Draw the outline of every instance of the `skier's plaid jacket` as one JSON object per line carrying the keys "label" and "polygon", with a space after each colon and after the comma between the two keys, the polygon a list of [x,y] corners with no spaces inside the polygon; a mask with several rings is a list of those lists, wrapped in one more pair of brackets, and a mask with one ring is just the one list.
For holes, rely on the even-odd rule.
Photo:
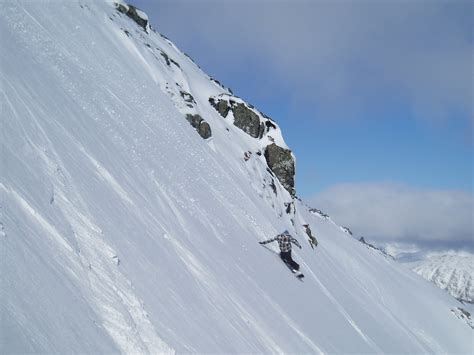
{"label": "skier's plaid jacket", "polygon": [[301,248],[301,246],[297,240],[290,235],[288,234],[280,234],[273,238],[259,243],[262,244],[266,244],[274,241],[278,241],[278,242],[281,252],[287,252],[291,251],[292,248],[291,243],[292,243],[296,245],[300,248]]}

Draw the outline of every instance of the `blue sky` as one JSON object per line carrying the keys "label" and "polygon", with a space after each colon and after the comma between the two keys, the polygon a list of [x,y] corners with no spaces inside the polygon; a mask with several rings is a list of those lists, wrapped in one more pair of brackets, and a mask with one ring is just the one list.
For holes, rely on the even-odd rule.
{"label": "blue sky", "polygon": [[[472,201],[473,167],[473,32],[473,5],[467,1],[379,1],[282,1],[140,0],[133,3],[148,14],[153,27],[171,39],[182,50],[190,55],[206,72],[278,122],[282,129],[286,141],[295,153],[297,160],[296,190],[299,196],[317,203],[339,184],[350,184],[356,190],[368,184],[383,186],[403,185],[409,190],[431,191],[439,197],[438,191],[452,191],[456,197],[460,191]],[[472,231],[472,219],[467,216],[465,222],[464,240]],[[343,205],[333,210],[343,216]]]}

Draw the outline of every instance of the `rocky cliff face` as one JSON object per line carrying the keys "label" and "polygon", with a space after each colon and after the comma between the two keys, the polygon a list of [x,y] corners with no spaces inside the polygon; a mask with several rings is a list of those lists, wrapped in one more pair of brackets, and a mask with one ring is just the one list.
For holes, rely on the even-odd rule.
{"label": "rocky cliff face", "polygon": [[277,129],[275,122],[238,97],[226,95],[208,98],[211,105],[223,118],[231,117],[234,126],[235,126],[253,138],[260,140],[264,139],[262,143],[265,157],[268,166],[275,175],[286,190],[294,197],[296,193],[294,186],[295,168],[295,163],[292,151],[275,143],[275,139],[272,135],[273,131]]}
{"label": "rocky cliff face", "polygon": [[136,8],[135,6],[123,3],[115,3],[115,6],[118,11],[124,14],[125,14],[138,24],[141,27],[146,31],[148,32],[149,27],[147,15],[142,11]]}
{"label": "rocky cliff face", "polygon": [[291,151],[278,146],[274,142],[266,147],[265,152],[265,158],[269,167],[275,174],[278,178],[281,183],[285,188],[293,196],[295,196],[294,181],[295,171],[294,160]]}

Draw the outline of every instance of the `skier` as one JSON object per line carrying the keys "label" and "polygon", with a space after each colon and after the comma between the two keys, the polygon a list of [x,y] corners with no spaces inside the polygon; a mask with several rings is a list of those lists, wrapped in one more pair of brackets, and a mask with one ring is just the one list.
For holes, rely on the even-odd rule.
{"label": "skier", "polygon": [[305,227],[305,231],[309,238],[309,240],[308,240],[312,248],[314,249],[314,247],[318,245],[318,243],[316,239],[312,234],[311,230],[309,226],[309,224],[304,224],[301,226]]}
{"label": "skier", "polygon": [[291,242],[297,246],[301,249],[302,248],[298,241],[290,235],[286,229],[282,234],[280,234],[273,238],[265,241],[258,242],[263,245],[277,240],[280,248],[280,256],[283,261],[293,272],[297,272],[301,266],[293,260],[291,256],[291,248],[292,250]]}

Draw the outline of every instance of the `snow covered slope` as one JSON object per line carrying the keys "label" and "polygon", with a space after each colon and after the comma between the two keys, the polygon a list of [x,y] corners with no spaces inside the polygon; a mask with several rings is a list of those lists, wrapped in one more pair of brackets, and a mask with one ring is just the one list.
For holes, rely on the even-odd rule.
{"label": "snow covered slope", "polygon": [[425,253],[419,251],[410,253],[398,253],[397,260],[403,263],[412,270],[427,280],[432,282],[438,287],[447,291],[454,297],[462,301],[474,303],[474,255],[466,252],[447,252]]}
{"label": "snow covered slope", "polygon": [[[152,30],[143,12],[122,4],[120,8],[109,2],[81,1],[4,1],[0,14],[1,106],[1,157],[0,194],[1,292],[0,353],[131,352],[286,352],[309,353],[332,352],[433,352],[472,353],[472,330],[452,312],[458,302],[441,290],[351,238],[329,220],[308,212],[306,205],[291,196],[291,158],[277,125],[250,105],[230,98],[230,92],[208,77],[172,43]],[[257,243],[287,228],[304,246],[293,253],[307,277],[301,283],[281,264],[274,244],[268,250]],[[307,221],[321,244],[314,250],[310,248],[301,225]],[[271,164],[266,150],[271,144],[276,154]],[[222,97],[229,105],[216,103]]]}
{"label": "snow covered slope", "polygon": [[474,285],[473,281],[474,273],[474,259],[472,255],[435,255],[428,257],[417,265],[413,265],[413,270],[426,279],[433,282],[439,287],[446,290],[451,294],[458,299],[469,302],[474,302]]}

